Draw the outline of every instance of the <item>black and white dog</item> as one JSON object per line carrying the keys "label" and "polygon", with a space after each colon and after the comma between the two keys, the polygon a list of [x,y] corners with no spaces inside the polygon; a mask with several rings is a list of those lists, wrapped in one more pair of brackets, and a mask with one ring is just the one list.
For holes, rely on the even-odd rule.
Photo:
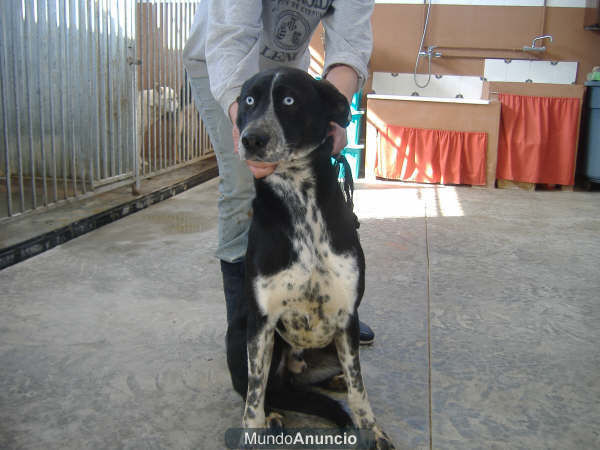
{"label": "black and white dog", "polygon": [[[347,126],[349,110],[347,99],[328,82],[315,80],[306,73],[296,69],[283,68],[258,73],[242,86],[237,123],[240,133],[239,153],[242,159],[278,163],[275,172],[265,178],[255,180],[256,191],[246,259],[245,297],[237,307],[227,332],[227,359],[234,387],[246,400],[243,421],[245,428],[263,428],[279,424],[280,415],[272,414],[271,408],[300,411],[325,417],[342,427],[351,426],[372,431],[375,436],[374,449],[394,448],[391,441],[376,423],[362,380],[359,358],[359,326],[357,310],[364,291],[365,262],[356,227],[356,219],[338,183],[336,168],[331,164],[332,138],[327,136],[330,121]],[[351,418],[338,401],[310,389],[310,385],[324,381],[342,373],[345,381]],[[302,355],[302,364],[293,364],[295,355]]]}

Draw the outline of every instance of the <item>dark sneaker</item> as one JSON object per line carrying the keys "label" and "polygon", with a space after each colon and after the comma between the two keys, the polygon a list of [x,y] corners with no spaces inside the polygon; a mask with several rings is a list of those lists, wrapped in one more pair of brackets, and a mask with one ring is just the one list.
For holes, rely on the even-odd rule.
{"label": "dark sneaker", "polygon": [[361,321],[359,321],[360,333],[360,338],[359,336],[360,344],[361,345],[369,345],[373,343],[374,341],[375,336],[373,330],[367,325]]}

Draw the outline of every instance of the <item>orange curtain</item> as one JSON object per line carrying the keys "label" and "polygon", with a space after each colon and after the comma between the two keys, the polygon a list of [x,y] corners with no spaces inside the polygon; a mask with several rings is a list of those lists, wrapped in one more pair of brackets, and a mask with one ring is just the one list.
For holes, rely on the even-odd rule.
{"label": "orange curtain", "polygon": [[580,102],[579,98],[557,98],[524,96],[508,94],[500,94],[501,108],[501,119],[498,151],[497,178],[522,182],[567,185],[574,185],[576,143]]}
{"label": "orange curtain", "polygon": [[389,126],[384,130],[379,129],[380,135],[375,164],[375,174],[380,177],[390,179],[428,183],[486,185],[486,160],[487,134],[482,132],[464,132],[411,128],[396,126]]}

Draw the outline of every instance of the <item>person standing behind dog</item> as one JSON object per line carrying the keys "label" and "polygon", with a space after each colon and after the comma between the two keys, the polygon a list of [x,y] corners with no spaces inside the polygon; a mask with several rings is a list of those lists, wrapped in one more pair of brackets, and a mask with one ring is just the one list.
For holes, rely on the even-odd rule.
{"label": "person standing behind dog", "polygon": [[[372,33],[370,21],[374,0],[203,0],[197,6],[190,34],[183,53],[184,62],[196,107],[209,134],[218,162],[220,177],[218,207],[219,213],[218,246],[216,253],[221,262],[228,321],[230,321],[237,301],[243,294],[244,265],[254,194],[253,176],[259,178],[267,176],[275,170],[276,164],[240,160],[237,151],[239,132],[236,125],[237,101],[243,82],[261,70],[282,66],[294,67],[307,70],[310,62],[308,45],[320,21],[325,31],[325,60],[323,77],[333,84],[350,102],[354,93],[361,89],[368,75],[367,65],[372,51]],[[345,129],[332,122],[330,132],[334,142],[334,153],[339,153],[347,143]],[[374,338],[372,330],[361,321],[361,343],[371,343]]]}

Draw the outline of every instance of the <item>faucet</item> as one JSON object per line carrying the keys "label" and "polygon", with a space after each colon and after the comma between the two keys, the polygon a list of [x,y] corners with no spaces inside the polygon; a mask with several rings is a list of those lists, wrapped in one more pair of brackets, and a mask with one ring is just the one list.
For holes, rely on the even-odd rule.
{"label": "faucet", "polygon": [[536,41],[544,39],[549,39],[552,43],[554,38],[550,35],[545,35],[543,36],[539,36],[534,38],[530,47],[526,46],[524,46],[522,50],[525,51],[543,52],[546,51],[546,46],[536,47]]}
{"label": "faucet", "polygon": [[422,49],[418,52],[419,56],[423,56],[431,58],[432,57],[437,58],[441,58],[443,53],[439,52],[434,52],[434,50],[438,47],[436,46],[429,46],[426,51]]}

